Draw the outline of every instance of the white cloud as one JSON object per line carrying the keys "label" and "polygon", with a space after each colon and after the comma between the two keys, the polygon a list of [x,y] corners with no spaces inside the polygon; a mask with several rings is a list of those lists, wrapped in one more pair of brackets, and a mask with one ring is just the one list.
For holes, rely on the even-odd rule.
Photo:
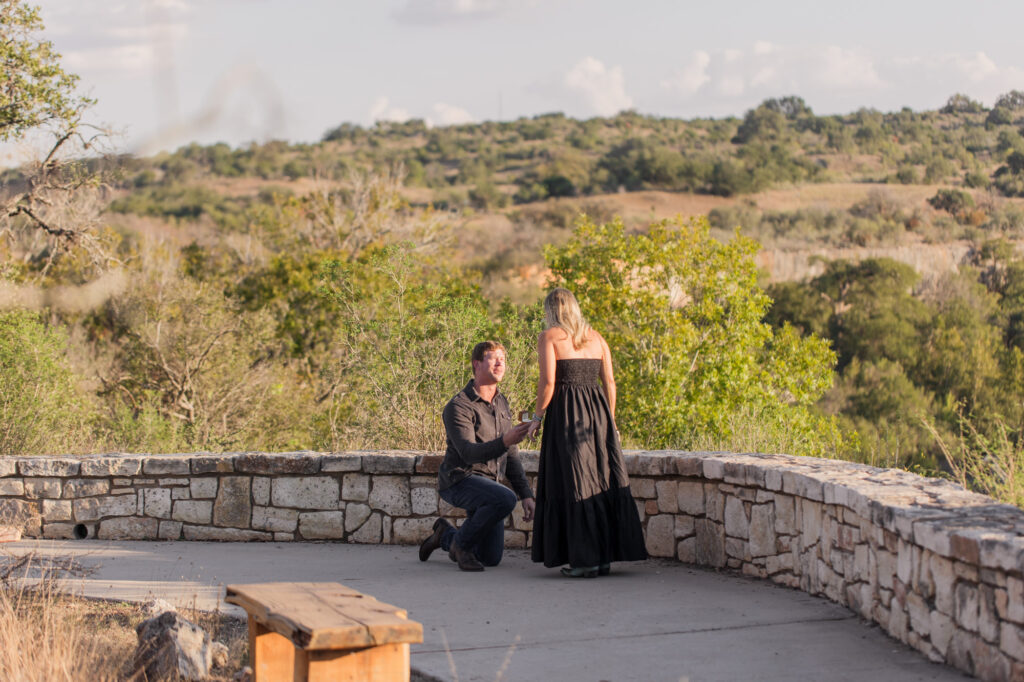
{"label": "white cloud", "polygon": [[953,93],[962,92],[991,105],[998,96],[1024,83],[1024,68],[1000,63],[984,51],[940,53],[922,56],[895,56],[872,53],[860,48],[832,44],[816,45],[781,45],[759,40],[744,48],[693,52],[685,55],[660,83],[666,98],[661,100],[660,111],[691,112],[701,115],[734,115],[771,97],[794,95],[802,97],[819,113],[846,112],[865,105],[887,110],[908,106],[916,108],[937,108]]}
{"label": "white cloud", "polygon": [[456,125],[475,122],[474,118],[469,112],[462,108],[444,103],[436,103],[433,107],[434,116],[431,120],[431,124],[444,125]]}
{"label": "white cloud", "polygon": [[400,107],[392,106],[388,97],[382,96],[375,100],[368,113],[370,120],[374,122],[379,121],[402,122],[409,120],[412,116],[408,111]]}
{"label": "white cloud", "polygon": [[884,85],[873,60],[862,52],[832,45],[816,46],[780,46],[764,41],[757,41],[748,50],[728,49],[711,54],[704,52],[696,52],[675,76],[662,82],[663,88],[689,97],[699,93],[729,98],[761,94],[771,96],[824,88],[832,90],[858,90],[878,88]]}
{"label": "white cloud", "polygon": [[916,57],[894,60],[894,67],[921,75],[943,71],[954,76],[965,78],[973,82],[982,82],[993,77],[998,78],[1002,72],[994,61],[983,52],[977,52],[972,54],[953,53],[926,57]]}
{"label": "white cloud", "polygon": [[501,13],[510,2],[497,0],[406,0],[405,4],[392,15],[400,23],[423,24],[442,24],[490,17]]}
{"label": "white cloud", "polygon": [[688,94],[693,94],[711,79],[708,70],[711,61],[711,55],[704,51],[695,51],[689,62],[677,73],[668,79],[662,80],[662,86],[668,89],[675,90]]}
{"label": "white cloud", "polygon": [[97,2],[85,3],[80,0],[42,0],[41,9],[47,35],[56,38],[67,65],[73,70],[81,72],[92,70],[127,71],[149,69],[159,66],[169,57],[172,47],[187,37],[190,31],[189,21],[193,11],[194,0],[141,0],[135,3],[121,2]]}
{"label": "white cloud", "polygon": [[633,106],[633,99],[626,93],[622,67],[607,68],[601,61],[589,56],[581,60],[567,72],[564,78],[564,85],[576,94],[581,95],[594,114],[605,116],[610,116]]}

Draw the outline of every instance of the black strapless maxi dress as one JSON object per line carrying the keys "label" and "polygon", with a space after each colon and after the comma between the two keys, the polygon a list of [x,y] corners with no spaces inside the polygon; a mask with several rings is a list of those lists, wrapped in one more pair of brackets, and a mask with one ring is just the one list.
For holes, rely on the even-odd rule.
{"label": "black strapless maxi dress", "polygon": [[648,558],[637,508],[630,491],[623,455],[606,397],[599,383],[601,359],[561,359],[556,361],[556,384],[552,400],[546,408],[538,471],[536,511],[533,527],[532,560],[551,567],[567,564],[573,567],[587,567],[619,561],[641,560]]}

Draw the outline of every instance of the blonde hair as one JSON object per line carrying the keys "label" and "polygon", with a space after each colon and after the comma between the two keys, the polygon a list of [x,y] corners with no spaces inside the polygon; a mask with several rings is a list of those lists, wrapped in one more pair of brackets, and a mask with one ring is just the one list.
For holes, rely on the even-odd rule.
{"label": "blonde hair", "polygon": [[544,303],[545,317],[548,328],[562,328],[569,336],[575,349],[581,348],[586,342],[591,328],[583,317],[578,303],[573,293],[564,288],[555,288],[546,297]]}

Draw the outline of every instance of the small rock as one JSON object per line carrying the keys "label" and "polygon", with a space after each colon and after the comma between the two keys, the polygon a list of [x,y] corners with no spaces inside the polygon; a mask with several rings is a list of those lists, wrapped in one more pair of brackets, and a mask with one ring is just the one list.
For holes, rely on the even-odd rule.
{"label": "small rock", "polygon": [[212,661],[212,650],[209,637],[203,629],[187,620],[175,612],[166,612],[142,622],[136,628],[139,641],[134,655],[134,666],[136,673],[143,671],[144,679],[157,680],[178,678],[191,681],[205,680],[209,675]]}
{"label": "small rock", "polygon": [[229,655],[229,650],[227,646],[220,642],[213,642],[211,646],[212,663],[213,667],[222,669],[227,666]]}
{"label": "small rock", "polygon": [[253,673],[252,667],[246,666],[239,670],[233,677],[234,682],[251,682]]}
{"label": "small rock", "polygon": [[162,614],[166,612],[176,612],[176,608],[168,602],[162,599],[154,599],[144,604],[143,609],[144,613],[151,618]]}

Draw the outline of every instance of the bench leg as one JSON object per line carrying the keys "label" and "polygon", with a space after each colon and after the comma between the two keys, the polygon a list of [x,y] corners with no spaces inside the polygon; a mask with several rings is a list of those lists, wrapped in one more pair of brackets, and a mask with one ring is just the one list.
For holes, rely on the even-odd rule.
{"label": "bench leg", "polygon": [[293,643],[287,638],[262,626],[250,617],[248,621],[250,652],[250,661],[253,671],[253,682],[306,681],[305,656],[298,656]]}
{"label": "bench leg", "polygon": [[408,682],[410,678],[410,653],[409,644],[391,644],[345,651],[308,651],[308,682]]}
{"label": "bench leg", "polygon": [[410,682],[410,644],[390,644],[358,649],[331,651],[306,651],[296,648],[288,638],[266,628],[249,618],[250,661],[253,671],[253,682]]}

